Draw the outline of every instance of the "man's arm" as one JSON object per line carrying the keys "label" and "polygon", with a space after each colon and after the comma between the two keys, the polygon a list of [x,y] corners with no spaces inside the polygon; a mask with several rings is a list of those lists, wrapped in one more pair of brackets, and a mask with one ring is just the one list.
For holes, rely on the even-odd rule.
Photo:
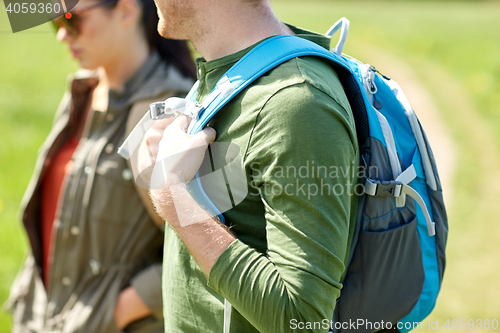
{"label": "man's arm", "polygon": [[[156,160],[160,162],[154,168],[163,166],[168,169],[164,174],[169,185],[162,189],[152,189],[150,195],[159,215],[168,222],[176,232],[207,277],[213,265],[220,255],[235,238],[228,230],[200,206],[192,197],[185,186],[196,174],[203,160],[204,154],[209,144],[215,140],[215,131],[211,128],[207,128],[193,136],[186,134],[185,130],[189,124],[189,118],[185,116],[179,116],[164,132],[163,137],[159,145],[159,153]],[[154,148],[156,138],[154,133],[148,133],[145,138]]]}
{"label": "man's arm", "polygon": [[[215,262],[225,250],[236,238],[231,234],[227,228],[215,219],[207,212],[193,199],[184,185],[170,186],[170,190],[151,190],[152,199],[158,208],[160,215],[166,219],[176,232],[188,250],[207,277]],[[176,209],[185,209],[179,207],[186,207],[192,217],[192,224],[185,220],[181,222],[176,212]],[[186,223],[190,224],[183,227],[180,223]],[[175,196],[175,204],[171,198]]]}
{"label": "man's arm", "polygon": [[[167,219],[209,279],[209,286],[228,299],[241,314],[262,332],[290,331],[290,320],[305,321],[319,321],[331,319],[335,302],[340,290],[349,233],[349,222],[354,198],[347,192],[353,188],[357,163],[357,147],[352,119],[349,113],[322,92],[314,88],[297,87],[281,91],[275,99],[271,99],[262,111],[252,139],[253,143],[246,158],[253,161],[254,179],[265,208],[268,252],[264,255],[233,237],[230,233],[199,206],[180,183],[166,191],[157,190],[150,193],[161,216]],[[309,173],[314,160],[316,168],[326,166],[328,175],[290,178],[278,176],[276,167],[293,168],[306,167],[309,160]],[[180,134],[181,140],[191,140],[182,133],[185,124],[176,123],[169,133],[162,138],[174,143]],[[183,210],[189,210],[192,214],[187,216],[201,223],[181,227],[190,221],[179,221],[178,215]],[[183,205],[177,206],[177,198]],[[283,191],[272,191],[279,187]],[[283,113],[277,116],[277,110]]]}

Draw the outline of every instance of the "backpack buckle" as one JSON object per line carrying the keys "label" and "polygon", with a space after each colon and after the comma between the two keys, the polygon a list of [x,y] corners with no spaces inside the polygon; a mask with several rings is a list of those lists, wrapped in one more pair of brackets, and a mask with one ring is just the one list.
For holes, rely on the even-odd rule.
{"label": "backpack buckle", "polygon": [[398,181],[390,180],[392,181],[381,181],[368,178],[367,177],[365,185],[365,193],[372,196],[389,197],[400,197],[402,193],[402,188],[404,184]]}
{"label": "backpack buckle", "polygon": [[185,115],[192,119],[197,119],[198,114],[204,109],[201,104],[184,99],[175,97],[172,97],[163,102],[159,102],[151,103],[149,110],[151,119],[155,120],[176,117],[181,114]]}

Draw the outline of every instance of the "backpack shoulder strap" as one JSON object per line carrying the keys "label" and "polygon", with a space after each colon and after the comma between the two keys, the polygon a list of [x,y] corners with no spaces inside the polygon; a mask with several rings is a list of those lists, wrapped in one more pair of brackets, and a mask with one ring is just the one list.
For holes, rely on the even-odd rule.
{"label": "backpack shoulder strap", "polygon": [[[255,80],[265,73],[290,59],[303,56],[318,56],[328,59],[350,71],[350,67],[342,57],[308,40],[299,37],[288,35],[280,35],[268,39],[259,44],[244,56],[221,77],[212,91],[203,102],[197,121],[192,124],[189,129],[189,133],[192,134],[199,132],[221,108],[227,104],[230,100],[244,89]],[[195,90],[192,90],[188,96],[189,99],[194,100]]]}

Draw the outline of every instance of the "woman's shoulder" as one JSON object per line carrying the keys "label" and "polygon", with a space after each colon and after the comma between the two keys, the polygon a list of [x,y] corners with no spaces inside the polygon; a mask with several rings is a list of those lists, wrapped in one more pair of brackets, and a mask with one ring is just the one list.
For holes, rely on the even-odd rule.
{"label": "woman's shoulder", "polygon": [[134,102],[157,97],[157,96],[168,95],[184,97],[189,91],[194,83],[194,79],[184,76],[175,66],[160,60],[156,61],[138,90],[133,98]]}

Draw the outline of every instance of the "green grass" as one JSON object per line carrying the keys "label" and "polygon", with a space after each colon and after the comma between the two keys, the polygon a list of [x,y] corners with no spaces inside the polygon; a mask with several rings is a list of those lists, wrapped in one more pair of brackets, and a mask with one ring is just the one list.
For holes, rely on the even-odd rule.
{"label": "green grass", "polygon": [[[497,107],[500,103],[500,4],[496,2],[473,1],[469,2],[403,1],[378,2],[317,0],[274,0],[273,4],[280,18],[289,23],[324,33],[339,17],[346,16],[352,21],[345,52],[369,63],[371,50],[386,50],[408,62],[418,74],[421,81],[428,87],[440,109],[440,114],[459,148],[459,156],[453,204],[448,208],[450,223],[450,234],[448,250],[448,265],[441,294],[431,320],[439,319],[441,328],[446,319],[500,319],[500,288],[497,283],[500,272],[500,251],[497,239],[500,235],[500,221],[496,210],[498,191],[500,152],[500,114]],[[23,33],[11,34],[6,15],[3,11],[0,15],[0,275],[0,304],[6,299],[9,287],[26,251],[27,241],[16,214],[35,162],[36,152],[50,129],[53,114],[65,88],[66,75],[76,69],[76,64],[70,60],[64,46],[57,43],[47,24]],[[9,332],[9,317],[0,312],[0,333]],[[386,73],[397,77],[397,73]]]}
{"label": "green grass", "polygon": [[[33,170],[37,151],[50,129],[55,110],[66,87],[66,75],[76,69],[76,64],[71,61],[63,45],[56,42],[55,35],[47,24],[15,35],[11,33],[4,7],[0,6],[2,10],[0,14],[0,304],[6,300],[10,286],[20,266],[26,251],[28,242],[18,218],[19,205]],[[0,310],[0,333],[10,332],[10,318]]]}

